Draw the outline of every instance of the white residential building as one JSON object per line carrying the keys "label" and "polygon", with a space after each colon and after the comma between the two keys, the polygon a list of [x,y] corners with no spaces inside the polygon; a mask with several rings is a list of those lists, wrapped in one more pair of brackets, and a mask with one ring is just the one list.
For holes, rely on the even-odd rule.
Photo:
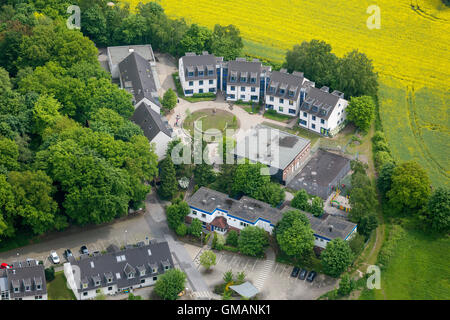
{"label": "white residential building", "polygon": [[300,107],[299,118],[299,126],[313,131],[322,135],[331,136],[336,134],[344,127],[346,118],[346,109],[348,105],[348,101],[344,99],[344,94],[336,90],[329,94],[329,87],[323,87],[320,89],[313,87],[309,87],[307,90],[307,95]]}
{"label": "white residential building", "polygon": [[93,299],[100,294],[109,295],[113,295],[119,293],[126,293],[136,289],[146,287],[155,284],[159,276],[175,266],[174,265],[169,247],[167,242],[151,242],[146,245],[143,241],[135,245],[130,245],[121,251],[116,245],[110,245],[107,249],[107,253],[90,256],[84,255],[77,260],[70,256],[69,262],[64,264],[64,272],[69,285],[78,300],[84,300]]}
{"label": "white residential building", "polygon": [[194,53],[188,53],[179,59],[179,76],[181,85],[185,96],[193,96],[194,94],[205,93],[217,93],[218,81],[217,75],[220,68],[220,63],[224,58],[217,57],[204,51],[201,56]]}
{"label": "white residential building", "polygon": [[[224,234],[231,230],[239,231],[249,225],[259,227],[271,234],[276,224],[281,220],[284,213],[290,210],[299,210],[290,207],[286,207],[281,210],[272,207],[268,204],[245,196],[238,200],[229,197],[225,194],[208,188],[202,187],[194,194],[187,201],[190,207],[190,212],[186,218],[187,223],[191,223],[194,218],[199,219],[202,223],[205,229],[219,233]],[[332,216],[327,216],[323,219],[315,217],[309,213],[303,212],[310,222],[311,227],[314,233],[315,241],[315,246],[324,249],[328,242],[336,238],[347,240],[351,239],[357,230],[357,225],[348,221]]]}
{"label": "white residential building", "polygon": [[279,71],[273,71],[270,76],[270,82],[269,82],[265,97],[265,105],[266,109],[274,110],[278,113],[291,116],[298,116],[299,108],[306,95],[306,88],[310,86],[314,86],[314,83],[303,77],[303,73],[298,72],[294,72],[290,75],[285,68]]}

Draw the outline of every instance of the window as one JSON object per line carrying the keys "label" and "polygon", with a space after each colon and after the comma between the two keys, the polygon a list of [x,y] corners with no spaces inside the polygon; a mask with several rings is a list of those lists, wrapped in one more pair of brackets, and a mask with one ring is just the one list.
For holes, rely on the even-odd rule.
{"label": "window", "polygon": [[214,81],[213,80],[209,80],[209,83],[210,85],[214,83]]}
{"label": "window", "polygon": [[292,105],[295,103],[291,100],[289,100],[289,105],[293,106]]}
{"label": "window", "polygon": [[256,83],[256,78],[251,78],[251,83]]}
{"label": "window", "polygon": [[41,290],[41,285],[36,285],[36,289],[39,290]]}
{"label": "window", "polygon": [[305,112],[303,112],[303,116],[306,117],[307,117],[307,113]]}
{"label": "window", "polygon": [[25,291],[30,291],[30,286],[26,286],[25,289]]}
{"label": "window", "polygon": [[280,89],[280,94],[284,94],[285,92],[285,90],[284,89]]}
{"label": "window", "polygon": [[235,86],[231,86],[230,89],[230,91],[235,91]]}
{"label": "window", "polygon": [[193,210],[192,209],[192,214],[195,215],[197,215],[197,211]]}
{"label": "window", "polygon": [[206,218],[206,214],[202,214],[202,218]]}
{"label": "window", "polygon": [[199,89],[199,93],[203,93],[203,89]]}
{"label": "window", "polygon": [[213,70],[209,70],[208,73],[208,75],[213,75]]}
{"label": "window", "polygon": [[145,283],[145,279],[141,279],[140,283],[142,284]]}
{"label": "window", "polygon": [[199,83],[199,85],[203,85],[203,80],[200,80]]}
{"label": "window", "polygon": [[256,88],[255,87],[251,87],[251,92],[256,92]]}
{"label": "window", "polygon": [[240,97],[241,99],[245,99],[245,95],[241,95]]}
{"label": "window", "polygon": [[316,116],[312,116],[312,120],[315,121],[316,120]]}
{"label": "window", "polygon": [[88,294],[88,292],[84,292],[83,295],[83,296],[87,296]]}
{"label": "window", "polygon": [[282,105],[284,103],[284,99],[280,98],[279,101]]}
{"label": "window", "polygon": [[112,291],[113,287],[108,287],[108,291]]}
{"label": "window", "polygon": [[230,82],[236,82],[236,77],[232,76],[230,78]]}
{"label": "window", "polygon": [[270,96],[270,101],[274,101],[274,97],[272,96]]}
{"label": "window", "polygon": [[321,124],[324,124],[325,122],[325,120],[323,119],[321,119]]}
{"label": "window", "polygon": [[157,276],[153,277],[153,281],[157,281],[157,277],[155,277]]}
{"label": "window", "polygon": [[245,87],[241,87],[241,91],[244,92],[245,91]]}
{"label": "window", "polygon": [[289,109],[289,113],[291,114],[295,114],[296,112],[296,110],[294,109]]}
{"label": "window", "polygon": [[243,82],[247,82],[247,79],[245,77],[241,77],[240,81]]}
{"label": "window", "polygon": [[283,112],[283,107],[279,107],[279,111],[282,112]]}
{"label": "window", "polygon": [[258,100],[258,96],[251,96],[251,100]]}
{"label": "window", "polygon": [[15,287],[17,288],[14,288],[14,292],[19,292],[19,288]]}
{"label": "window", "polygon": [[189,86],[193,86],[193,81],[189,81]]}
{"label": "window", "polygon": [[189,72],[188,75],[188,77],[193,77],[194,75],[194,73],[193,72]]}
{"label": "window", "polygon": [[307,121],[303,120],[301,120],[298,122],[302,125],[306,126],[307,125]]}
{"label": "window", "polygon": [[83,283],[83,288],[87,288],[88,286],[88,284],[87,283]]}
{"label": "window", "polygon": [[312,124],[312,129],[315,129],[315,124]]}
{"label": "window", "polygon": [[140,272],[140,276],[144,276],[145,274],[145,270],[143,270]]}
{"label": "window", "polygon": [[204,72],[203,71],[199,71],[198,74],[199,76],[203,76],[204,74]]}

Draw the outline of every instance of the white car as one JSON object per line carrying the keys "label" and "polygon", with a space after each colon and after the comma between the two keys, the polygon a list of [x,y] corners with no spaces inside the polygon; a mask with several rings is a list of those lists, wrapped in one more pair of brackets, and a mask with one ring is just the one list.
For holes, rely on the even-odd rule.
{"label": "white car", "polygon": [[57,251],[51,251],[50,256],[50,258],[54,264],[58,264],[60,263],[60,259],[56,252]]}

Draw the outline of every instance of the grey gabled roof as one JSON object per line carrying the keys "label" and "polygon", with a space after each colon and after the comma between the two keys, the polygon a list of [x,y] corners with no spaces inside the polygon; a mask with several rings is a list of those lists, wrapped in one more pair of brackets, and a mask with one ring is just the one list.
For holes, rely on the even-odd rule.
{"label": "grey gabled roof", "polygon": [[328,119],[337,105],[340,98],[344,97],[342,93],[337,91],[333,91],[333,93],[329,93],[329,87],[323,87],[319,89],[314,87],[309,87],[307,90],[307,94],[305,99],[300,109],[309,113],[317,116],[323,119]]}
{"label": "grey gabled roof", "polygon": [[161,131],[171,138],[172,134],[172,130],[169,125],[161,116],[161,115],[154,111],[146,102],[142,102],[136,109],[132,115],[131,120],[136,124],[143,130],[144,134],[150,142],[155,138],[157,134]]}
{"label": "grey gabled roof", "polygon": [[319,218],[312,215],[313,214],[291,207],[287,206],[282,209],[282,213],[293,210],[302,212],[308,219],[312,228],[314,235],[324,237],[331,240],[338,238],[345,240],[357,225],[349,221],[334,216],[328,215],[323,216],[325,217]]}
{"label": "grey gabled roof", "polygon": [[316,217],[309,213],[287,206],[280,210],[272,207],[268,204],[245,196],[238,200],[230,198],[226,194],[204,187],[202,187],[189,198],[187,202],[191,208],[199,209],[211,213],[217,209],[225,211],[230,215],[240,218],[253,223],[259,218],[269,221],[273,226],[282,219],[284,213],[291,210],[295,210],[303,212],[310,222],[314,234],[329,239],[339,238],[344,239],[350,234],[357,225],[351,222],[332,216],[328,215],[321,219]]}
{"label": "grey gabled roof", "polygon": [[[227,82],[229,85],[250,86],[258,86],[259,88],[260,82],[260,74],[262,73],[263,69],[262,63],[259,61],[247,61],[243,58],[238,58],[234,61],[228,61],[228,77]],[[237,78],[235,82],[230,81],[232,73]],[[251,83],[251,78],[255,76],[256,74],[256,79],[255,83]],[[241,76],[246,77],[246,81],[241,83]]]}
{"label": "grey gabled roof", "polygon": [[110,56],[112,65],[116,65],[125,59],[132,51],[138,53],[145,59],[150,62],[155,62],[155,57],[151,45],[132,45],[128,46],[120,46],[108,47],[107,50]]}
{"label": "grey gabled roof", "polygon": [[120,76],[125,89],[132,93],[137,103],[144,98],[146,98],[158,105],[160,105],[157,92],[157,88],[150,63],[137,52],[131,52],[124,60],[119,63]]}
{"label": "grey gabled roof", "polygon": [[[111,252],[81,260],[71,260],[72,267],[77,266],[80,271],[80,282],[76,284],[79,292],[90,290],[98,288],[92,279],[99,277],[101,282],[100,287],[108,286],[116,283],[119,289],[129,287],[140,283],[140,280],[158,274],[164,273],[164,269],[161,264],[163,261],[167,261],[172,268],[174,264],[168,244],[166,241],[151,243],[148,245],[121,250],[117,252]],[[136,268],[141,269],[143,265],[146,271],[144,276],[141,276],[140,273],[136,273]],[[158,266],[156,274],[152,273],[150,265],[154,264]],[[135,273],[134,278],[130,279],[126,276],[131,272]],[[87,281],[88,287],[84,289],[81,284],[83,281]],[[113,281],[109,283],[107,281],[107,276],[111,276]],[[152,251],[150,256],[148,252],[149,248]],[[94,268],[91,267],[91,262],[94,262]],[[100,275],[105,275],[105,277],[99,276]]]}
{"label": "grey gabled roof", "polygon": [[[183,63],[185,76],[186,81],[192,80],[211,79],[215,79],[217,76],[215,69],[215,66],[220,63],[224,59],[221,57],[217,57],[207,52],[202,52],[204,53],[200,55],[196,55],[195,53],[186,53],[186,55],[181,58]],[[198,73],[199,70],[205,71],[203,76],[199,76]],[[188,77],[188,72],[194,72],[194,77]],[[213,74],[209,76],[207,70],[212,70]]]}
{"label": "grey gabled roof", "polygon": [[[267,95],[275,96],[284,98],[296,101],[300,95],[300,91],[304,83],[307,79],[304,78],[302,73],[289,74],[284,70],[279,71],[273,71],[270,76],[269,86],[267,91]],[[281,87],[285,89],[285,93],[281,95],[280,91]],[[294,91],[294,96],[289,96],[289,90]],[[271,86],[275,86],[275,92],[271,92]]]}
{"label": "grey gabled roof", "polygon": [[[14,299],[15,298],[21,298],[31,296],[43,295],[47,293],[44,270],[44,266],[39,264],[36,260],[27,260],[29,261],[12,262],[13,267],[6,270],[4,277],[6,277],[8,284],[6,287],[10,289],[10,297]],[[25,286],[30,286],[30,291],[25,291]],[[14,292],[14,288],[19,288],[19,292]],[[36,289],[38,285],[42,286],[40,290]]]}

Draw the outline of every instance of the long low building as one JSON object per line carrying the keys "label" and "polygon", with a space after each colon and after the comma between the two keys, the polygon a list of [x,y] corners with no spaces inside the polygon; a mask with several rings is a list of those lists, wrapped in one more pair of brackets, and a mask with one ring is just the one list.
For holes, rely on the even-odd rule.
{"label": "long low building", "polygon": [[[229,197],[225,194],[205,187],[202,187],[187,200],[190,207],[190,212],[186,218],[186,222],[191,223],[194,218],[199,219],[207,230],[216,232],[221,234],[225,234],[230,230],[234,230],[239,231],[249,225],[259,227],[271,234],[276,224],[282,219],[283,213],[289,210],[299,210],[290,207],[286,207],[281,210],[272,207],[268,204],[245,196],[238,200]],[[348,221],[331,216],[320,218],[315,217],[309,213],[304,212],[310,221],[311,227],[314,232],[315,240],[315,246],[325,248],[328,242],[336,238],[340,238],[344,240],[350,239],[355,233],[357,229],[357,225]]]}
{"label": "long low building", "polygon": [[82,255],[79,260],[71,257],[68,263],[64,263],[64,272],[69,284],[77,299],[81,300],[94,299],[98,294],[112,295],[155,284],[159,276],[163,274],[168,270],[174,267],[174,265],[168,243],[164,242],[151,242],[146,245],[143,241],[135,245],[130,245],[121,250],[116,245],[110,245],[107,249],[107,253],[90,256],[88,255]]}

